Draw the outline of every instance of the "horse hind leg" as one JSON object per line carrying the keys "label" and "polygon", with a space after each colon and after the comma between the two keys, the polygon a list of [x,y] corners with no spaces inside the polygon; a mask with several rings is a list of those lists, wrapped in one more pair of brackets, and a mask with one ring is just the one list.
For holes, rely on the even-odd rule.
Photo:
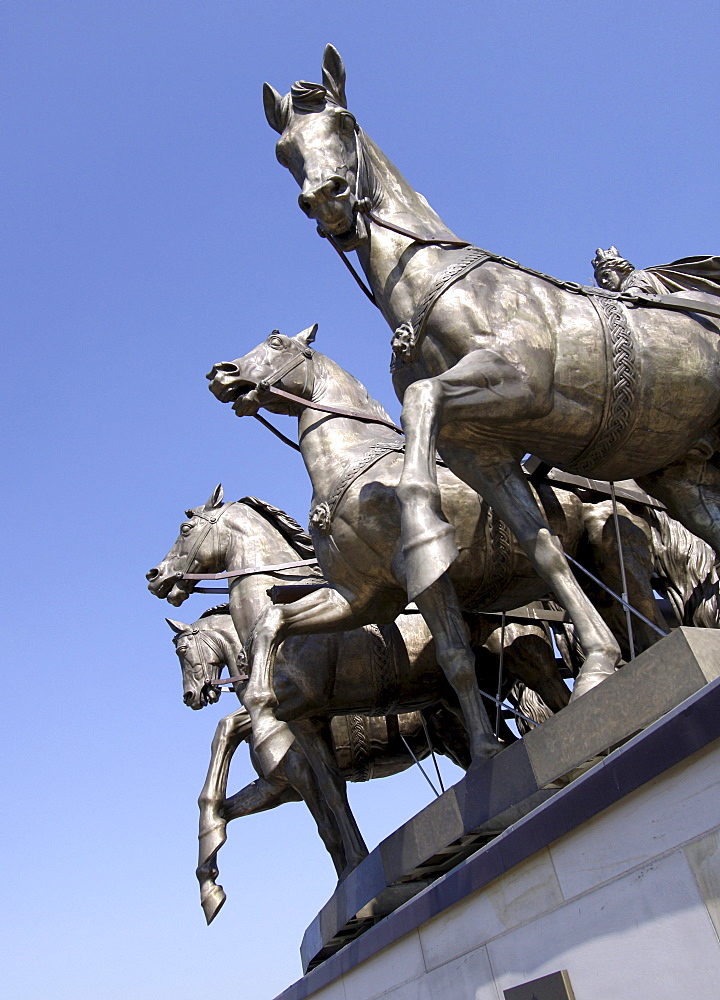
{"label": "horse hind leg", "polygon": [[620,648],[612,633],[577,582],[568,565],[560,539],[550,529],[529,486],[518,460],[508,452],[503,455],[498,445],[485,462],[479,461],[477,453],[454,445],[442,449],[454,471],[486,500],[512,531],[536,572],[545,581],[557,600],[567,611],[578,633],[585,659],[575,684],[572,698],[577,698],[613,674],[620,659]]}
{"label": "horse hind leg", "polygon": [[438,663],[457,696],[469,735],[472,764],[476,765],[498,753],[504,747],[495,736],[478,688],[475,667],[475,659],[468,639],[468,635],[454,587],[446,572],[437,581],[418,595],[416,602],[434,638]]}

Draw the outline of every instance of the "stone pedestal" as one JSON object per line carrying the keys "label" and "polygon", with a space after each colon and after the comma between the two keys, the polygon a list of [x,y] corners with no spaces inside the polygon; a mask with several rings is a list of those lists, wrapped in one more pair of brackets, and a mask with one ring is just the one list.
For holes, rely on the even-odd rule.
{"label": "stone pedestal", "polygon": [[720,632],[681,628],[497,758],[470,774],[381,844],[335,893],[306,932],[303,944],[304,967],[317,966],[276,1000],[411,1000],[502,1000],[523,995],[512,990],[540,979],[527,995],[605,1000],[612,995],[628,1000],[685,996],[716,1000],[720,968],[720,679]]}

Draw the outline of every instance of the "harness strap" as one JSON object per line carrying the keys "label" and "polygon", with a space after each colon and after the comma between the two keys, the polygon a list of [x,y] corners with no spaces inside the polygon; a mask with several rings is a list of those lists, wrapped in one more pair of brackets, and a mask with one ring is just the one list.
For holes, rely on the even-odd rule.
{"label": "harness strap", "polygon": [[437,277],[417,305],[410,322],[401,324],[396,330],[392,340],[392,347],[394,355],[391,371],[400,363],[409,364],[417,360],[418,349],[423,340],[429,316],[434,306],[442,295],[454,284],[493,257],[491,253],[471,246],[461,259],[445,268]]}
{"label": "harness strap", "polygon": [[336,510],[345,494],[352,484],[365,472],[387,455],[396,452],[402,452],[405,446],[403,442],[377,444],[368,449],[361,458],[347,468],[342,475],[332,494],[326,500],[316,505],[310,512],[310,525],[323,534],[329,533]]}

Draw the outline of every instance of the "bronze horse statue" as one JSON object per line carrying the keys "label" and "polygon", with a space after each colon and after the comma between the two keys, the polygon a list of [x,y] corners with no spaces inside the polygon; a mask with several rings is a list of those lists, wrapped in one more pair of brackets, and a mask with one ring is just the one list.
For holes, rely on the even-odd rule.
{"label": "bronze horse statue", "polygon": [[[274,667],[272,702],[278,712],[267,709],[259,739],[255,717],[258,713],[250,684],[236,687],[253,721],[254,750],[269,777],[296,739],[313,770],[337,830],[340,848],[322,806],[301,791],[315,818],[341,878],[363,859],[368,851],[348,804],[345,781],[333,752],[329,719],[335,715],[363,714],[372,716],[398,714],[440,704],[450,710],[443,715],[442,738],[445,749],[461,767],[469,762],[465,731],[459,734],[452,717],[462,715],[453,692],[439,670],[433,639],[420,614],[405,614],[380,626],[369,620],[366,628],[339,628],[334,635],[314,635],[312,627],[281,645]],[[224,573],[230,575],[229,602],[233,624],[242,645],[247,645],[266,609],[273,607],[268,591],[279,582],[307,580],[307,568],[277,569],[313,552],[309,537],[287,514],[254,497],[224,504],[220,485],[203,506],[187,510],[176,541],[164,559],[147,573],[149,591],[179,607],[195,588],[187,574]],[[504,660],[507,670],[533,687],[553,712],[567,704],[569,694],[557,671],[549,643],[539,628],[509,626]],[[211,861],[224,840],[226,822],[215,798],[201,807],[200,867]],[[276,753],[269,763],[263,759],[261,739],[269,740]],[[478,645],[493,638],[494,624],[478,630]],[[312,794],[312,783],[306,774],[301,776]]]}
{"label": "bronze horse statue", "polygon": [[[242,707],[219,721],[212,743],[210,764],[198,802],[200,810],[200,857],[196,874],[200,884],[201,904],[209,925],[227,898],[218,882],[217,852],[226,838],[226,824],[235,819],[272,809],[287,802],[304,800],[308,804],[339,875],[345,863],[337,827],[303,753],[293,744],[279,766],[268,778],[263,775],[253,751],[252,725],[247,711]],[[393,716],[336,715],[330,722],[332,748],[339,773],[347,781],[359,782],[400,773],[428,756],[432,750],[446,754],[448,741],[453,744],[452,760],[466,768],[469,762],[464,731],[436,706],[422,711]],[[192,625],[166,618],[173,632],[173,641],[181,666],[184,703],[196,711],[217,700],[218,683],[225,668],[233,675],[243,650],[226,604],[207,611]],[[231,796],[227,796],[228,771],[235,752],[242,741],[247,743],[258,778]],[[207,857],[208,838],[212,838],[211,855]],[[241,688],[236,684],[236,692],[241,701]]]}
{"label": "bronze horse statue", "polygon": [[[373,622],[392,622],[407,604],[406,557],[396,496],[403,460],[403,444],[382,407],[351,374],[309,346],[315,337],[315,327],[289,338],[276,331],[243,358],[214,366],[210,388],[221,401],[232,402],[237,415],[253,415],[261,407],[298,416],[300,449],[314,488],[309,533],[328,586],[288,605],[268,606],[254,626],[251,653],[252,671],[245,702],[253,720],[256,749],[267,774],[282,756],[282,742],[275,743],[274,719],[273,662],[280,644],[289,636],[349,629]],[[417,604],[434,638],[437,660],[456,692],[465,715],[474,760],[483,755],[483,743],[473,743],[473,720],[481,719],[480,737],[491,730],[475,681],[475,661],[462,612],[501,612],[544,597],[549,589],[520,545],[484,500],[442,464],[437,469],[443,511],[456,536],[460,554],[443,575],[418,595]],[[565,550],[576,553],[582,537],[589,532],[597,545],[603,542],[604,525],[575,493],[546,482],[538,485],[536,495]],[[652,568],[644,535],[631,576],[631,599],[663,634],[667,627],[657,610],[651,582]],[[656,640],[658,632],[638,630],[640,650]],[[618,587],[613,559],[603,559],[610,586]],[[468,703],[478,711],[475,717],[464,712]],[[608,508],[603,516],[606,523],[612,513]]]}
{"label": "bronze horse statue", "polygon": [[671,515],[720,553],[720,471],[718,425],[720,414],[720,351],[717,297],[702,292],[676,293],[660,302],[559,281],[459,239],[360,127],[346,106],[344,65],[336,49],[327,46],[322,67],[323,84],[296,82],[284,98],[266,83],[263,101],[268,122],[280,135],[275,154],[302,187],[298,204],[342,255],[355,251],[373,299],[394,332],[393,382],[400,400],[407,445],[397,495],[401,508],[407,594],[413,600],[437,582],[463,549],[440,503],[435,450],[459,478],[484,497],[513,532],[525,554],[573,620],[586,656],[575,697],[614,672],[620,654],[617,642],[571,574],[560,543],[523,474],[520,462],[527,451],[568,472],[613,481],[634,477],[646,491],[664,503]]}

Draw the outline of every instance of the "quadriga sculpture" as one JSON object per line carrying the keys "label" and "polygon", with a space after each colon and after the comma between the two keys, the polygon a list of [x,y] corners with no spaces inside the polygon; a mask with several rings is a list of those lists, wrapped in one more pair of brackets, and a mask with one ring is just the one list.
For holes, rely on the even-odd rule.
{"label": "quadriga sculpture", "polygon": [[[345,862],[337,827],[302,751],[294,743],[272,775],[264,777],[254,755],[251,721],[243,707],[219,721],[213,741],[207,776],[199,798],[200,818],[200,858],[196,874],[200,884],[201,904],[208,923],[212,921],[227,898],[218,883],[217,852],[226,839],[226,824],[235,819],[271,809],[287,802],[306,800],[340,875]],[[446,753],[450,744],[452,759],[462,767],[469,763],[466,734],[456,719],[438,707],[424,710],[425,720],[418,711],[397,716],[334,716],[330,723],[332,747],[338,772],[347,780],[357,782],[399,773],[412,766],[415,758],[421,761],[430,754],[429,739],[435,752]],[[181,665],[183,701],[196,711],[217,700],[217,683],[225,667],[233,675],[243,651],[226,604],[210,610],[192,625],[166,618],[174,634],[173,641]],[[228,771],[234,754],[241,742],[247,742],[258,778],[228,798],[227,794]],[[240,701],[242,685],[234,685]],[[207,857],[208,842],[214,852]]]}
{"label": "quadriga sculpture", "polygon": [[[316,327],[289,338],[276,331],[243,358],[214,366],[210,388],[221,401],[231,402],[237,415],[254,415],[261,406],[298,416],[300,449],[314,488],[310,524],[314,548],[329,586],[289,605],[268,606],[255,625],[251,649],[251,679],[244,701],[253,719],[257,753],[267,774],[280,759],[285,749],[273,713],[273,663],[281,642],[291,635],[346,629],[377,621],[390,623],[407,604],[406,546],[401,544],[401,526],[396,494],[403,458],[403,444],[382,407],[352,375],[311,347]],[[483,755],[485,744],[472,741],[473,734],[491,732],[475,681],[474,658],[461,611],[503,611],[546,596],[548,588],[515,538],[483,499],[445,467],[437,467],[444,515],[456,536],[459,554],[446,573],[419,594],[416,601],[435,639],[437,660],[457,693],[470,735],[474,761]],[[537,497],[566,550],[576,553],[589,516],[577,494],[548,483],[538,486]],[[655,608],[648,560],[639,559],[640,579],[633,579],[631,599],[664,625]],[[593,528],[594,536],[603,538],[601,523]],[[466,704],[478,707],[475,716],[467,714]],[[643,647],[655,640],[646,634]]]}
{"label": "quadriga sculpture", "polygon": [[344,65],[334,47],[327,46],[322,68],[323,85],[298,81],[283,98],[266,83],[263,100],[268,122],[280,134],[276,154],[301,186],[300,206],[342,254],[355,250],[373,299],[394,332],[393,382],[403,404],[402,423],[408,437],[399,496],[408,594],[412,600],[438,581],[463,549],[440,504],[435,461],[436,450],[455,474],[484,497],[513,532],[532,565],[571,616],[587,658],[574,693],[580,694],[613,672],[619,658],[618,644],[571,574],[559,542],[528,485],[519,463],[527,451],[562,469],[605,480],[634,478],[681,522],[720,553],[720,465],[717,452],[720,397],[718,298],[698,291],[669,296],[663,309],[646,297],[639,307],[610,292],[557,281],[458,239],[361,128],[347,108]]}
{"label": "quadriga sculpture", "polygon": [[[438,667],[435,646],[421,615],[409,614],[380,626],[368,621],[366,628],[339,628],[334,635],[315,635],[312,627],[284,643],[275,659],[271,702],[262,718],[262,737],[273,749],[269,764],[262,754],[254,714],[255,703],[247,685],[240,693],[253,721],[254,750],[267,776],[276,768],[295,739],[316,776],[342,845],[339,853],[334,845],[332,828],[326,813],[313,812],[329,851],[342,878],[366,856],[367,849],[347,801],[346,784],[333,754],[329,720],[333,715],[364,714],[373,716],[414,711],[440,703],[460,716],[457,700]],[[312,553],[311,540],[287,514],[253,497],[224,504],[222,489],[219,485],[204,506],[188,510],[176,541],[164,559],[147,573],[149,591],[179,607],[193,591],[194,582],[183,578],[191,573],[231,573],[229,602],[234,628],[245,647],[263,611],[272,607],[268,591],[281,580],[302,580],[303,569],[273,571],[273,567]],[[521,632],[509,632],[505,663],[509,672],[530,684],[554,712],[567,704],[568,692],[557,672],[551,650],[538,629],[514,627]],[[223,843],[225,820],[216,806],[206,802],[201,818],[200,866],[208,862]],[[453,754],[458,738],[445,717],[443,741],[446,751]],[[496,626],[489,626],[479,643],[491,638]],[[463,764],[462,752],[456,752],[455,759]]]}

